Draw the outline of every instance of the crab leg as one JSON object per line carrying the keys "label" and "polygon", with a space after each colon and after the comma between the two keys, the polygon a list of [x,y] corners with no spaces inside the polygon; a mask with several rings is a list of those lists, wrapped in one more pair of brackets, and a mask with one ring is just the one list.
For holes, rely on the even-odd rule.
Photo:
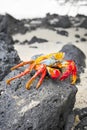
{"label": "crab leg", "polygon": [[63,73],[62,78],[61,76],[60,80],[64,80],[64,79],[68,78],[68,77],[71,73],[68,69],[67,71]]}
{"label": "crab leg", "polygon": [[38,67],[38,70],[37,71],[33,76],[26,84],[26,88],[29,89],[30,89],[30,86],[38,75],[41,73],[43,73],[41,78],[38,83],[36,88],[37,88],[41,85],[41,81],[42,82],[44,77],[45,77],[46,73],[45,69],[46,71],[46,66],[42,64]]}
{"label": "crab leg", "polygon": [[70,84],[74,84],[75,83],[77,78],[77,73],[76,75],[77,69],[75,65],[74,68],[74,69],[72,73],[72,83]]}
{"label": "crab leg", "polygon": [[15,66],[10,69],[12,70],[16,69],[27,64],[31,64],[35,61],[33,60],[29,61],[22,62]]}
{"label": "crab leg", "polygon": [[44,79],[44,78],[46,75],[46,70],[44,70],[40,79],[36,87],[38,89],[42,83]]}
{"label": "crab leg", "polygon": [[27,69],[16,76],[7,80],[7,82],[6,80],[7,84],[10,84],[11,81],[15,79],[19,78],[31,72],[31,71],[35,66],[35,64],[33,64],[28,67],[30,68],[27,68]]}
{"label": "crab leg", "polygon": [[61,81],[67,78],[68,78],[68,76],[72,74],[72,80],[71,84],[74,84],[75,83],[77,78],[76,73],[77,72],[72,72],[71,74],[71,72],[67,70],[65,73],[63,73],[62,77],[60,79]]}
{"label": "crab leg", "polygon": [[72,83],[70,84],[74,84],[75,83],[77,78],[76,73],[77,73],[77,69],[74,62],[69,60],[70,61],[66,61],[64,66],[64,63],[62,67],[64,67],[65,66],[67,70],[64,72],[60,79],[60,80],[64,80],[64,79],[68,78],[69,75],[72,75]]}

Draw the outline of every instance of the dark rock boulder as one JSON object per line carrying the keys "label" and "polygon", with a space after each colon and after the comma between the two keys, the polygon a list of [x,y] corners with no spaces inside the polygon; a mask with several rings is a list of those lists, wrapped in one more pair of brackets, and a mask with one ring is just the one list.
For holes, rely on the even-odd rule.
{"label": "dark rock boulder", "polygon": [[19,73],[19,72],[20,71],[16,70],[12,72],[7,76],[5,77],[4,81],[1,82],[0,89],[1,94],[0,97],[0,121],[0,128],[4,130],[48,130],[59,130],[63,129],[66,122],[67,118],[69,114],[73,108],[75,101],[75,97],[77,90],[75,86],[71,86],[69,83],[57,81],[53,81],[50,79],[45,79],[43,83],[39,89],[37,91],[35,87],[38,80],[38,77],[36,80],[29,91],[25,89],[25,85],[27,81],[32,77],[28,75],[24,77],[23,77],[12,82],[10,86],[7,86],[5,82],[6,80],[7,79]]}
{"label": "dark rock boulder", "polygon": [[18,63],[19,61],[20,63],[20,59],[18,55],[16,50],[14,48],[12,44],[14,44],[12,39],[9,35],[2,33],[0,33],[0,80],[2,80],[5,76],[6,75],[7,75],[11,67]]}
{"label": "dark rock boulder", "polygon": [[24,40],[24,41],[19,44],[28,44],[28,40]]}
{"label": "dark rock boulder", "polygon": [[42,25],[44,25],[48,27],[61,27],[66,28],[71,27],[71,24],[68,16],[62,16],[55,14],[51,15],[48,13],[44,19],[42,21]]}
{"label": "dark rock boulder", "polygon": [[74,17],[69,17],[69,19],[72,25],[72,27],[76,27],[87,28],[87,16],[78,14]]}
{"label": "dark rock boulder", "polygon": [[80,109],[75,109],[74,112],[76,117],[78,114],[79,120],[79,121],[77,125],[75,126],[74,130],[86,130],[87,128],[87,107]]}
{"label": "dark rock boulder", "polygon": [[86,16],[82,22],[79,27],[86,28],[87,30],[87,18]]}
{"label": "dark rock boulder", "polygon": [[71,27],[71,24],[68,16],[59,16],[59,18],[58,27],[67,28]]}
{"label": "dark rock boulder", "polygon": [[80,109],[78,108],[74,109],[68,117],[66,125],[64,130],[72,130],[70,129],[77,130],[86,130],[87,126],[87,107]]}
{"label": "dark rock boulder", "polygon": [[15,18],[8,14],[4,15],[6,16],[1,17],[0,24],[0,32],[8,33],[9,34],[22,33],[23,34],[28,30],[27,27],[25,27],[23,22],[19,20],[15,19]]}
{"label": "dark rock boulder", "polygon": [[84,36],[87,36],[87,33],[85,33]]}
{"label": "dark rock boulder", "polygon": [[83,37],[79,40],[81,40],[81,42],[86,42],[87,40],[87,39]]}
{"label": "dark rock boulder", "polygon": [[57,30],[57,34],[64,35],[62,36],[67,36],[68,38],[68,34],[69,35],[67,31],[63,30]]}
{"label": "dark rock boulder", "polygon": [[29,42],[27,43],[32,44],[36,42],[39,43],[49,42],[45,39],[36,37],[37,36],[33,36]]}
{"label": "dark rock boulder", "polygon": [[[79,115],[79,119],[81,120],[86,117],[87,117],[87,107],[81,109],[80,108],[76,108],[74,111],[75,115]],[[86,121],[86,123],[87,123],[87,122]]]}
{"label": "dark rock boulder", "polygon": [[76,38],[80,38],[80,35],[79,34],[75,34],[75,36]]}
{"label": "dark rock boulder", "polygon": [[34,36],[28,41],[29,40],[25,40],[22,42],[19,43],[22,45],[27,44],[31,45],[29,44],[33,44],[37,42],[38,43],[43,43],[48,42],[48,40]]}

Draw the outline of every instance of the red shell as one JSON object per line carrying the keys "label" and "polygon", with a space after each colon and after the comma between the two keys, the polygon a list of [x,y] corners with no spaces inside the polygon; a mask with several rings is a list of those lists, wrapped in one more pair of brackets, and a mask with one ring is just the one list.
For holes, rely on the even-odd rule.
{"label": "red shell", "polygon": [[60,75],[60,71],[56,69],[54,69],[52,74],[51,77],[53,79],[57,79]]}

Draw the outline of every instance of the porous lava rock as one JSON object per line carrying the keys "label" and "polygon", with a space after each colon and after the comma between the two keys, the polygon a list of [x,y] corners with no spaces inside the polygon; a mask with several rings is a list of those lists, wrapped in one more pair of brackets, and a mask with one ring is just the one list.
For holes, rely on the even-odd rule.
{"label": "porous lava rock", "polygon": [[[25,67],[23,68],[18,69],[20,70],[15,70],[9,73],[3,80],[0,84],[0,128],[4,130],[51,130],[64,130],[66,125],[67,120],[70,113],[71,113],[74,106],[75,101],[75,97],[77,90],[78,89],[74,86],[76,85],[70,85],[70,79],[64,80],[66,81],[53,80],[49,78],[47,79],[45,78],[42,85],[41,86],[37,91],[35,87],[36,85],[39,77],[36,79],[32,85],[30,90],[26,90],[25,85],[27,81],[31,78],[33,74],[24,76],[19,79],[17,79],[14,81],[12,81],[10,86],[6,85],[6,80],[13,76],[18,74],[22,71],[23,71]],[[82,64],[83,57],[85,58],[84,54],[76,47],[72,45],[67,45],[62,48],[62,51],[67,52],[65,55],[66,58],[74,58],[72,59],[76,61],[78,67],[82,66],[84,62]],[[72,53],[72,49],[76,49],[73,51],[77,51],[78,53]],[[78,57],[82,54],[82,59]],[[66,50],[69,49],[69,51]]]}
{"label": "porous lava rock", "polygon": [[21,70],[15,70],[7,75],[0,85],[0,93],[1,91],[0,98],[0,122],[0,128],[4,130],[50,130],[59,130],[63,129],[66,123],[67,118],[69,114],[72,110],[74,106],[75,101],[75,97],[77,90],[75,86],[74,85],[70,85],[70,83],[66,82],[61,82],[57,80],[45,79],[43,82],[43,83],[39,89],[37,91],[35,87],[37,82],[38,82],[38,77],[35,81],[30,90],[26,90],[25,87],[26,82],[32,77],[28,75],[25,76],[12,82],[10,86],[7,86],[5,82],[8,78],[13,77],[13,76],[18,74]]}
{"label": "porous lava rock", "polygon": [[16,50],[14,49],[13,45],[14,43],[11,37],[12,36],[8,36],[10,35],[4,33],[0,33],[0,80],[2,80],[5,76],[6,75],[9,73],[10,68],[19,62],[20,62],[20,59],[18,55]]}

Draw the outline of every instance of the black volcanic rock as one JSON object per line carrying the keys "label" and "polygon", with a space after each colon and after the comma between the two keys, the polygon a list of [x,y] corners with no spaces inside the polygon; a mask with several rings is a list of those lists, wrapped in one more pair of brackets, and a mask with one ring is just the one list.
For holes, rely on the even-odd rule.
{"label": "black volcanic rock", "polygon": [[80,35],[79,34],[75,34],[75,36],[76,38],[80,38]]}
{"label": "black volcanic rock", "polygon": [[59,20],[58,25],[59,27],[68,28],[72,25],[71,24],[68,16],[62,16],[58,18],[60,19]]}
{"label": "black volcanic rock", "polygon": [[10,45],[14,45],[14,42],[12,38],[9,34],[3,32],[1,33],[0,34],[0,41],[4,41],[4,43],[10,46]]}
{"label": "black volcanic rock", "polygon": [[11,36],[8,35],[3,33],[0,33],[0,80],[2,80],[8,73],[11,67],[18,63],[19,61],[20,63],[20,59],[18,55],[16,50],[14,49],[13,44],[14,44],[12,39]]}
{"label": "black volcanic rock", "polygon": [[36,42],[39,43],[49,42],[45,39],[36,37],[35,35],[34,37],[32,37],[30,41],[27,43],[32,44]]}
{"label": "black volcanic rock", "polygon": [[87,29],[87,17],[85,17],[85,18],[80,25],[80,27],[85,28]]}
{"label": "black volcanic rock", "polygon": [[87,36],[87,33],[85,33],[84,36]]}
{"label": "black volcanic rock", "polygon": [[[66,125],[64,130],[72,130],[70,129],[77,130],[86,130],[87,126],[87,107],[81,109],[79,108],[77,108],[72,111],[68,117]],[[76,120],[76,117],[78,117],[78,120]]]}
{"label": "black volcanic rock", "polygon": [[80,40],[83,42],[86,42],[87,41],[86,38],[82,37]]}
{"label": "black volcanic rock", "polygon": [[79,119],[81,120],[86,117],[87,117],[87,107],[81,109],[77,108],[74,110],[75,115],[79,115]]}
{"label": "black volcanic rock", "polygon": [[63,30],[59,30],[58,29],[57,34],[63,35],[68,37],[68,35],[69,35],[67,31]]}
{"label": "black volcanic rock", "polygon": [[76,27],[87,28],[87,16],[81,15],[79,14],[74,17],[69,17],[69,19],[72,25],[72,27]]}
{"label": "black volcanic rock", "polygon": [[2,82],[1,81],[0,90],[1,94],[0,99],[0,106],[1,104],[0,111],[1,115],[0,122],[0,128],[4,130],[4,129],[9,130],[23,130],[27,129],[34,130],[50,130],[48,129],[55,130],[62,130],[66,122],[67,118],[69,114],[73,108],[75,101],[75,97],[77,90],[75,86],[71,86],[69,83],[57,81],[49,79],[45,79],[43,82],[43,83],[39,89],[37,91],[35,87],[37,82],[38,82],[38,78],[37,78],[29,91],[25,89],[25,85],[27,81],[31,78],[31,76],[27,75],[26,76],[16,80],[11,83],[11,86],[7,86],[5,82],[7,79],[16,75],[21,71],[16,70],[8,74]]}
{"label": "black volcanic rock", "polygon": [[8,14],[7,14],[1,18],[0,25],[0,32],[4,32],[9,34],[22,33],[23,34],[28,30],[27,27],[25,27],[22,21],[16,19],[10,15]]}
{"label": "black volcanic rock", "polygon": [[67,28],[71,26],[71,24],[68,16],[61,16],[56,14],[50,15],[49,12],[43,20],[42,19],[42,24],[46,26],[47,27],[60,27]]}

